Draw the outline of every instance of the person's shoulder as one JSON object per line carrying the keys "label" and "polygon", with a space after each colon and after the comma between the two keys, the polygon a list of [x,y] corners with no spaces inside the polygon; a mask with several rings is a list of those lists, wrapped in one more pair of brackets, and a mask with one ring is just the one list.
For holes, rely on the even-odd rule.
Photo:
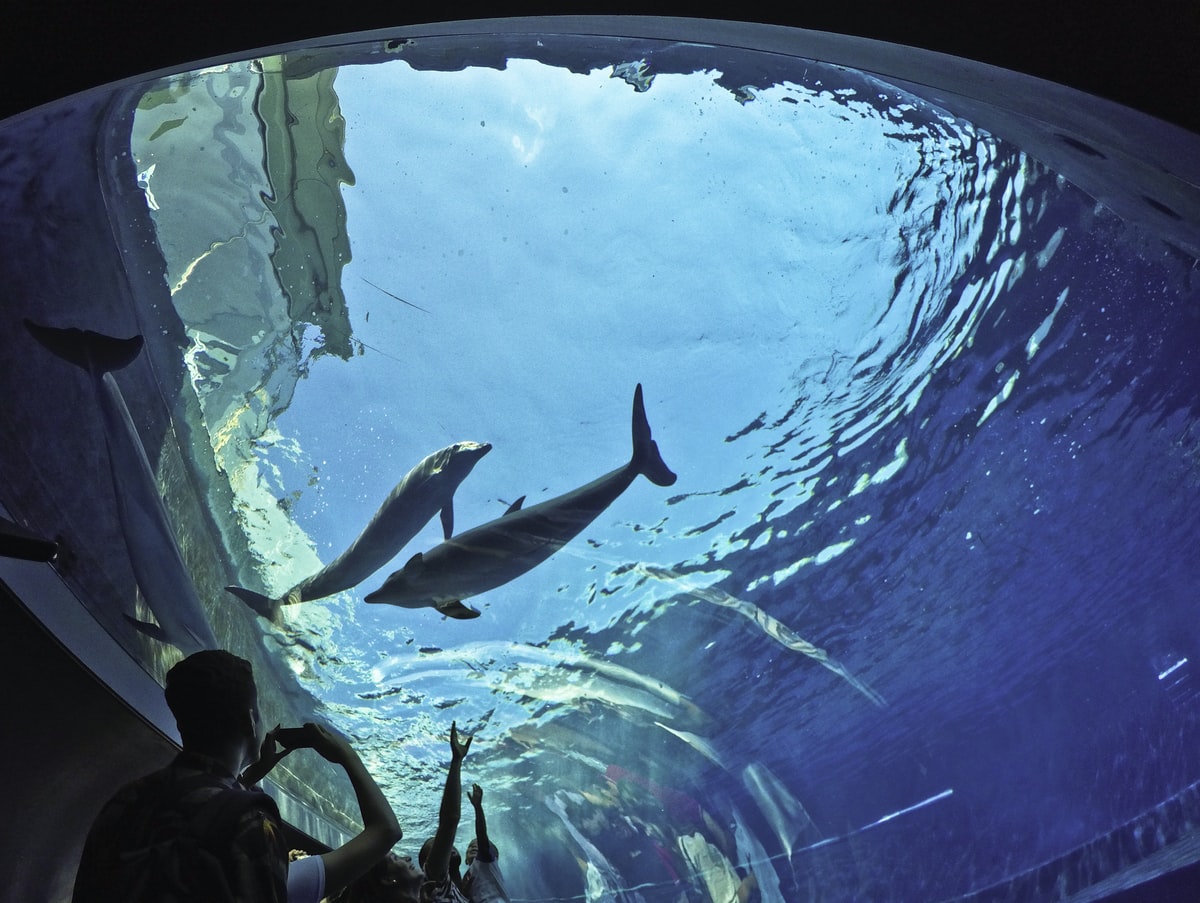
{"label": "person's shoulder", "polygon": [[127,782],[116,791],[113,798],[134,796],[145,793],[159,793],[163,787],[173,779],[173,768],[166,767],[143,775]]}
{"label": "person's shoulder", "polygon": [[151,806],[161,806],[166,768],[131,780],[116,790],[102,806],[96,816],[96,822],[107,823],[114,820],[121,821],[127,813]]}

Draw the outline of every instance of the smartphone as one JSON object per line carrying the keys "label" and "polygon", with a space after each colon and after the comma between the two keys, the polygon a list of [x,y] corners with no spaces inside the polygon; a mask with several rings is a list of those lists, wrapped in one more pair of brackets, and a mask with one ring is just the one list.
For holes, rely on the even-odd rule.
{"label": "smartphone", "polygon": [[285,749],[294,749],[300,747],[306,746],[311,743],[312,737],[308,726],[293,728],[285,728],[278,730],[275,734],[278,743]]}

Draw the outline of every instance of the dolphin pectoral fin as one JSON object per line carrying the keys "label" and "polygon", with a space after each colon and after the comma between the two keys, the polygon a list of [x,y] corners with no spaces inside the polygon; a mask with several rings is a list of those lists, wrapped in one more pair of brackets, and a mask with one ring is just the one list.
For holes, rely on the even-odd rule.
{"label": "dolphin pectoral fin", "polygon": [[266,596],[238,586],[225,586],[226,590],[240,599],[259,615],[272,621],[277,607],[275,602]]}
{"label": "dolphin pectoral fin", "polygon": [[130,615],[126,614],[124,616],[128,622],[134,626],[138,631],[154,639],[167,644],[172,644],[163,628],[159,625],[137,619]]}
{"label": "dolphin pectoral fin", "polygon": [[452,499],[441,510],[441,521],[445,539],[450,539],[453,534],[453,524],[454,520],[453,505]]}
{"label": "dolphin pectoral fin", "polygon": [[418,552],[410,558],[403,568],[403,572],[407,573],[411,577],[425,568],[423,553]]}
{"label": "dolphin pectoral fin", "polygon": [[435,607],[443,615],[450,618],[463,620],[476,618],[480,616],[481,612],[464,604],[461,601],[455,600],[436,603]]}
{"label": "dolphin pectoral fin", "polygon": [[505,513],[505,515],[512,514],[520,510],[526,497],[527,496],[521,496],[514,501],[508,508]]}

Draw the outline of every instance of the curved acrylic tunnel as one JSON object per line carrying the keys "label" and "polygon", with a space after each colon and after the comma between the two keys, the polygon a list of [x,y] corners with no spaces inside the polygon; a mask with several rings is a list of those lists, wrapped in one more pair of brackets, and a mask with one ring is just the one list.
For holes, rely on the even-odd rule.
{"label": "curved acrylic tunnel", "polygon": [[[55,789],[39,801],[10,787],[28,843],[8,854],[15,885],[64,900],[88,818],[115,784],[168,756],[174,732],[158,686],[180,654],[216,643],[254,661],[268,723],[322,719],[353,738],[405,825],[407,853],[433,831],[451,721],[476,735],[464,779],[484,785],[513,900],[809,900],[1094,899],[1193,863],[1200,773],[1195,682],[1198,458],[1200,138],[1123,108],[1011,73],[913,49],[788,29],[682,19],[506,20],[345,37],[138,79],[70,98],[0,123],[4,309],[0,462],[6,616],[23,646],[4,663],[37,742],[18,770]],[[334,843],[354,826],[353,796],[317,757],[293,756],[270,787],[301,842]],[[44,816],[60,807],[81,814],[68,830]]]}

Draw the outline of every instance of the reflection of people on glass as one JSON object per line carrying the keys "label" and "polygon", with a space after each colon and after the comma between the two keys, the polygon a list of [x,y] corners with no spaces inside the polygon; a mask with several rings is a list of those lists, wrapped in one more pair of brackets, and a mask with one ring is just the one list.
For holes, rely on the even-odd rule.
{"label": "reflection of people on glass", "polygon": [[634,884],[678,884],[686,878],[686,868],[666,831],[674,832],[675,827],[670,818],[670,810],[656,799],[625,769],[614,765],[609,768],[599,783],[581,796],[595,808],[582,807],[580,825],[620,871],[624,880]]}
{"label": "reflection of people on glass", "polygon": [[503,879],[498,863],[498,851],[490,841],[483,806],[483,792],[479,784],[473,784],[469,797],[475,813],[475,836],[466,849],[465,861],[467,869],[463,882],[470,903],[509,903],[509,897],[504,888]]}
{"label": "reflection of people on glass", "polygon": [[676,831],[684,833],[700,832],[709,837],[726,856],[734,856],[734,842],[718,819],[714,818],[696,799],[684,792],[635,773],[621,766],[613,764],[606,769],[605,777],[618,798],[628,805],[632,805],[636,802],[643,812],[661,811]]}
{"label": "reflection of people on glass", "polygon": [[462,888],[460,872],[461,858],[453,843],[461,814],[461,766],[473,740],[469,735],[464,742],[459,742],[456,724],[452,722],[450,736],[451,758],[439,813],[438,827],[434,837],[427,840],[420,851],[419,862],[426,878],[421,890],[421,903],[468,903]]}
{"label": "reflection of people on glass", "polygon": [[315,903],[338,892],[384,857],[402,835],[402,830],[388,802],[354,750],[343,737],[318,724],[308,723],[301,728],[287,729],[276,728],[267,734],[261,746],[259,760],[244,771],[241,780],[248,784],[257,783],[288,754],[297,749],[310,748],[330,762],[341,766],[345,771],[357,798],[363,823],[362,831],[345,844],[329,852],[297,860],[290,865],[288,873],[288,903]]}

